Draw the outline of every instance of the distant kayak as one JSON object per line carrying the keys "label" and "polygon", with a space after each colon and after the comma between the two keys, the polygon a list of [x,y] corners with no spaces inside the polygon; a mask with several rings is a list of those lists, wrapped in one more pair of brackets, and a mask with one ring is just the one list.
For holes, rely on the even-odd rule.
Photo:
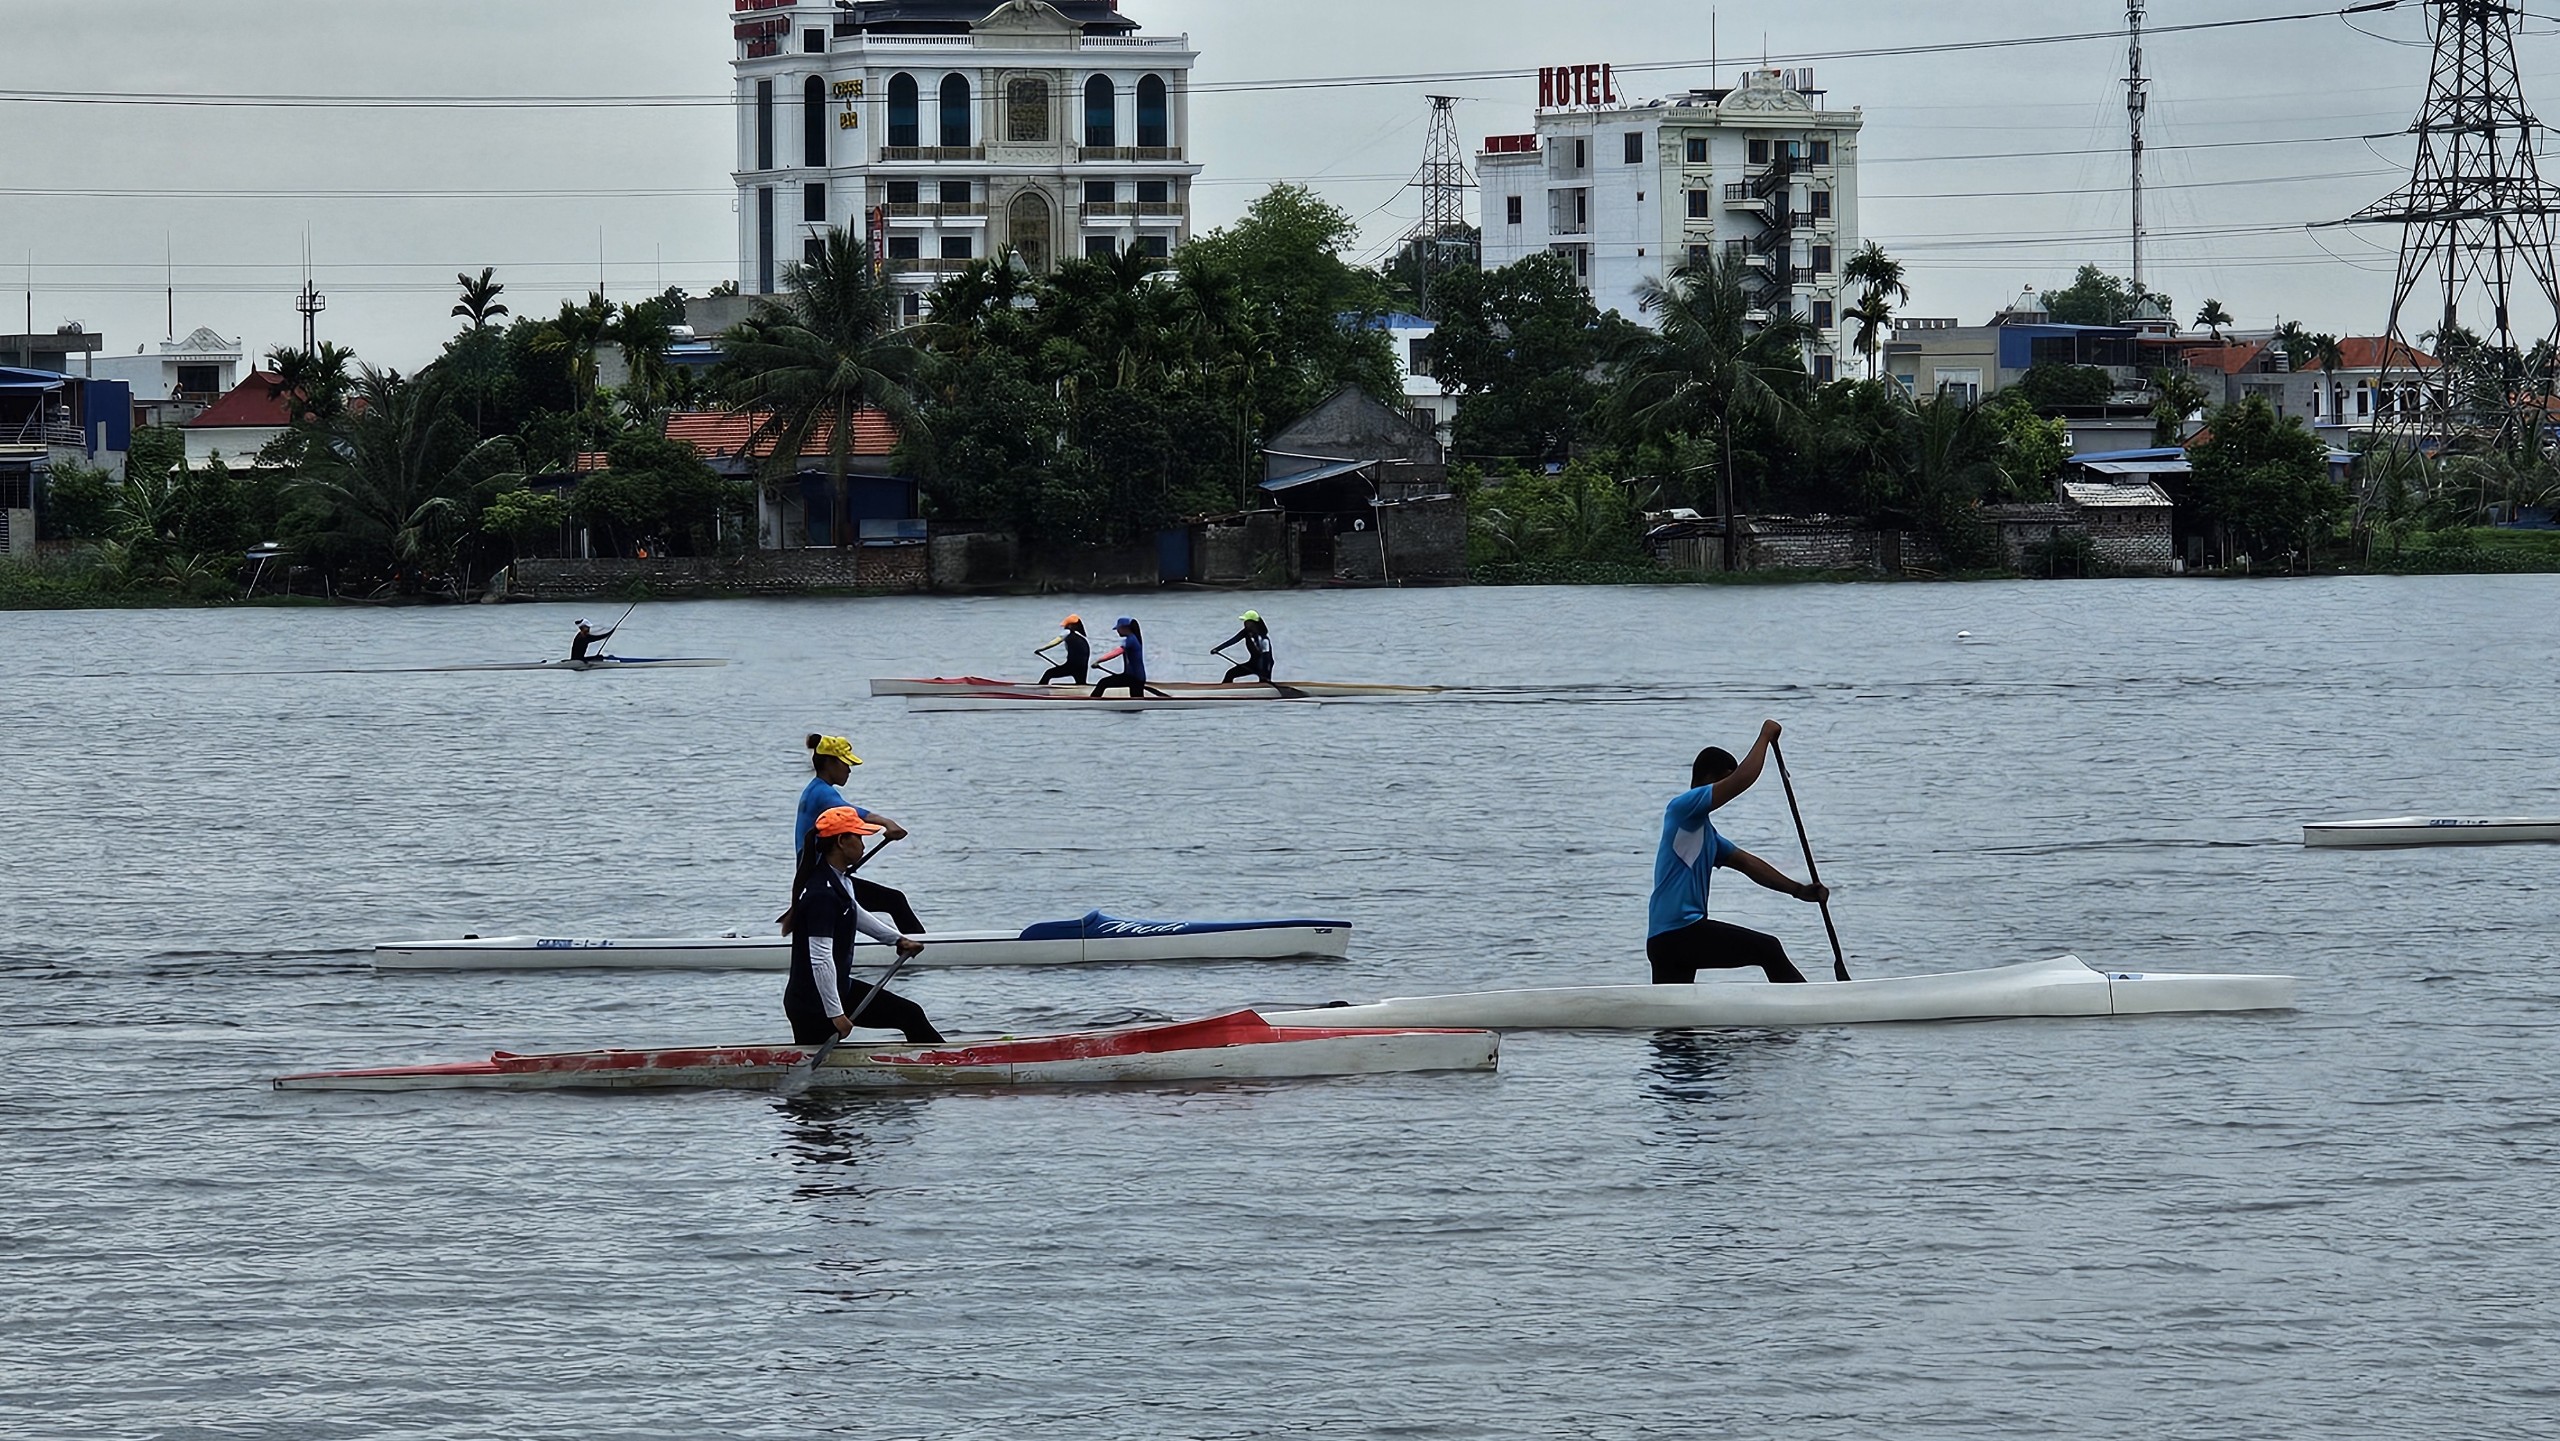
{"label": "distant kayak", "polygon": [[[1073,1085],[1279,1079],[1437,1071],[1487,1071],[1497,1064],[1499,1038],[1489,1031],[1273,1026],[1250,1010],[1193,1021],[1021,1038],[1006,1037],[927,1044],[857,1041],[838,1046],[808,1077],[810,1089]],[[799,1047],[749,1044],[522,1054],[500,1051],[484,1061],[313,1072],[275,1077],[277,1090],[396,1091],[446,1089],[536,1090],[718,1088],[769,1090],[797,1076],[811,1051]]]}
{"label": "distant kayak", "polygon": [[2368,848],[2560,842],[2560,817],[2429,818],[2424,816],[2312,823],[2303,827],[2303,845],[2310,847],[2364,847]]}
{"label": "distant kayak", "polygon": [[[1017,931],[983,930],[928,933],[912,966],[1022,966],[1109,963],[1266,960],[1339,960],[1347,956],[1352,924],[1341,920],[1151,921],[1112,917],[1097,911],[1079,919],[1037,923]],[[383,943],[374,948],[374,966],[384,970],[550,970],[569,969],[782,971],[789,964],[790,940],[780,936],[729,936],[615,939],[517,935]]]}
{"label": "distant kayak", "polygon": [[[1401,685],[1293,680],[1267,684],[1256,682],[1238,683],[1151,681],[1150,686],[1175,697],[1194,696],[1270,699],[1312,696],[1322,698],[1385,698],[1439,694],[1449,688],[1435,685]],[[1047,695],[1077,697],[1089,694],[1090,686],[1044,686],[1028,681],[1006,681],[974,676],[921,678],[873,678],[869,683],[872,696],[883,697],[994,695],[1000,696]]]}

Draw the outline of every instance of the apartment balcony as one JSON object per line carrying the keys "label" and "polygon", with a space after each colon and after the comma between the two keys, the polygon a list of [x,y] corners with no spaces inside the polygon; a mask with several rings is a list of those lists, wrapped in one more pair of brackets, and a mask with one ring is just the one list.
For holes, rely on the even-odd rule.
{"label": "apartment balcony", "polygon": [[970,264],[972,260],[938,257],[893,258],[885,260],[885,270],[892,275],[930,278],[957,274]]}
{"label": "apartment balcony", "polygon": [[917,203],[891,203],[881,207],[891,221],[912,221],[921,223],[945,220],[983,220],[988,212],[985,204],[978,202],[921,202]]}
{"label": "apartment balcony", "polygon": [[986,153],[984,146],[882,146],[880,153],[881,163],[918,162],[983,161]]}
{"label": "apartment balcony", "polygon": [[1764,199],[1784,191],[1791,183],[1802,162],[1792,155],[1780,155],[1769,162],[1767,168],[1754,174],[1747,183],[1751,194],[1756,198]]}
{"label": "apartment balcony", "polygon": [[1084,219],[1163,219],[1180,220],[1185,215],[1185,206],[1177,202],[1137,201],[1115,201],[1084,201],[1079,208]]}
{"label": "apartment balcony", "polygon": [[1102,146],[1082,145],[1076,147],[1079,161],[1085,163],[1112,162],[1135,162],[1180,163],[1184,160],[1183,148],[1170,146]]}

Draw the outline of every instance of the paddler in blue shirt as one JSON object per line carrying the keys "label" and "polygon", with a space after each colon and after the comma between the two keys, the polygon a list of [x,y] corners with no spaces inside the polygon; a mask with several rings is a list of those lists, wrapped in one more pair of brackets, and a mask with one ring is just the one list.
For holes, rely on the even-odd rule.
{"label": "paddler in blue shirt", "polygon": [[1827,889],[1818,883],[1799,885],[1767,862],[1731,844],[1713,826],[1710,813],[1750,788],[1761,775],[1769,747],[1782,733],[1778,721],[1767,720],[1745,758],[1737,763],[1730,753],[1714,746],[1700,751],[1693,761],[1691,788],[1672,799],[1666,807],[1649,907],[1647,952],[1654,984],[1692,984],[1699,970],[1761,967],[1771,982],[1803,983],[1805,979],[1773,936],[1706,918],[1711,872],[1719,866],[1735,869],[1761,886],[1815,904],[1827,899]]}
{"label": "paddler in blue shirt", "polygon": [[1040,677],[1039,684],[1047,685],[1060,679],[1068,679],[1078,686],[1089,684],[1090,643],[1079,615],[1069,614],[1062,622],[1062,633],[1053,641],[1035,651],[1035,655],[1045,656],[1052,651],[1064,646],[1063,660],[1051,667]]}
{"label": "paddler in blue shirt", "polygon": [[1124,688],[1133,699],[1143,694],[1164,698],[1166,693],[1147,687],[1143,637],[1137,619],[1125,616],[1117,619],[1114,626],[1120,644],[1097,659],[1103,662],[1119,660],[1122,668],[1118,673],[1106,676],[1092,689],[1091,698],[1100,699],[1113,688]]}
{"label": "paddler in blue shirt", "polygon": [[[820,814],[838,807],[853,808],[864,822],[878,826],[888,840],[899,840],[909,833],[896,820],[853,804],[839,788],[850,780],[851,767],[862,764],[846,737],[812,734],[804,742],[812,754],[813,777],[801,793],[794,831],[795,853]],[[857,899],[868,909],[888,916],[907,934],[921,934],[926,930],[901,890],[857,877],[853,883]]]}

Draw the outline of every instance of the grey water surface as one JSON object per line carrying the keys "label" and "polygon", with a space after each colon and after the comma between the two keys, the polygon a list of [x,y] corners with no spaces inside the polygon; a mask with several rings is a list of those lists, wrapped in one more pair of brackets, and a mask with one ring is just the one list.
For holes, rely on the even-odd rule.
{"label": "grey water surface", "polygon": [[[565,647],[572,608],[0,614],[0,1433],[13,1437],[2484,1437],[2560,1430],[2555,1054],[2560,847],[2305,852],[2302,821],[2383,814],[2560,814],[2560,577],[646,603],[615,644],[631,654],[731,656],[720,670],[364,673],[375,668],[542,658]],[[1970,968],[2070,951],[2108,969],[2288,971],[2306,982],[2295,1014],[1507,1037],[1499,1073],[1280,1084],[779,1100],[764,1095],[275,1094],[275,1073],[534,1048],[778,1037],[777,976],[372,974],[374,941],[492,933],[681,934],[769,925],[783,898],[804,731],[846,732],[866,761],[850,790],[914,829],[879,865],[935,926],[1016,925],[1098,909],[1146,918],[1335,914],[1357,923],[1350,962],[915,973],[900,985],[953,1031],[1015,1031],[1432,990],[1642,980],[1643,901],[1660,808],[1702,743],[1740,748],[1775,715],[1853,969],[1865,976]],[[1285,675],[1481,687],[1424,701],[1134,714],[919,714],[865,693],[871,675],[1024,672],[1062,610],[1143,616],[1160,677],[1207,677],[1243,603],[1271,617]],[[1725,876],[1716,908],[1828,968],[1818,912]],[[1803,861],[1775,775],[1719,817],[1736,841],[1799,874]]]}

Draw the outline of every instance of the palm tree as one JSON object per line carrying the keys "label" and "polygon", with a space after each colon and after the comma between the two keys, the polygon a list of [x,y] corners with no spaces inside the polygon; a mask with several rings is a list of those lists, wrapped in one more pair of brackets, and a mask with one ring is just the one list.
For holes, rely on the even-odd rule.
{"label": "palm tree", "polygon": [[477,439],[454,406],[446,384],[431,375],[415,379],[365,366],[355,380],[352,401],[325,423],[325,443],[313,445],[291,488],[320,500],[328,513],[323,534],[367,563],[432,576],[450,569],[456,548],[467,532],[472,490],[486,483],[504,484],[517,456],[510,438]]}
{"label": "palm tree", "polygon": [[857,412],[868,407],[886,414],[910,439],[922,439],[925,426],[913,395],[921,352],[896,322],[897,295],[884,278],[873,274],[867,246],[840,228],[830,229],[814,257],[785,270],[782,292],[728,332],[714,383],[731,409],[761,415],[748,448],[766,447],[769,473],[780,479],[796,472],[802,455],[823,435],[827,443],[835,497],[833,539],[844,545],[849,511],[847,488]]}
{"label": "palm tree", "polygon": [[593,400],[598,382],[594,350],[608,338],[614,315],[614,306],[600,293],[591,293],[584,303],[563,301],[558,315],[544,323],[531,338],[529,347],[537,353],[560,356],[582,408]]}
{"label": "palm tree", "polygon": [[1890,326],[1895,305],[1908,303],[1910,297],[1904,264],[1890,257],[1877,242],[1870,240],[1843,265],[1841,273],[1844,284],[1862,287],[1861,298],[1847,310],[1847,318],[1861,324],[1856,346],[1866,361],[1869,379],[1877,375],[1882,331]]}
{"label": "palm tree", "polygon": [[1882,343],[1882,335],[1893,319],[1892,302],[1881,292],[1870,290],[1845,312],[1844,319],[1857,327],[1853,343],[1865,361],[1869,379],[1876,378]]}
{"label": "palm tree", "polygon": [[1808,319],[1788,309],[1759,312],[1743,287],[1740,268],[1711,259],[1678,268],[1666,281],[1643,280],[1637,291],[1640,308],[1657,316],[1657,329],[1634,340],[1622,365],[1623,382],[1617,401],[1627,422],[1642,435],[1720,435],[1719,458],[1723,482],[1719,508],[1726,521],[1727,561],[1731,563],[1733,486],[1731,423],[1736,415],[1774,425],[1798,409],[1809,385],[1803,349],[1818,334]]}
{"label": "palm tree", "polygon": [[674,342],[674,319],[680,314],[670,297],[663,296],[618,308],[601,338],[615,345],[623,356],[628,378],[621,397],[636,423],[647,425],[656,419],[665,402],[672,380],[666,354]]}
{"label": "palm tree", "polygon": [[334,418],[343,408],[349,381],[349,368],[357,362],[354,351],[323,340],[315,352],[278,347],[265,356],[265,368],[277,377],[268,386],[269,397],[286,401],[288,414],[295,423],[324,422]]}
{"label": "palm tree", "polygon": [[485,266],[476,280],[466,273],[458,273],[456,277],[460,287],[460,299],[451,312],[452,316],[468,318],[472,330],[485,329],[494,318],[509,315],[510,309],[496,298],[506,287],[493,279],[493,267]]}
{"label": "palm tree", "polygon": [[2206,328],[2212,339],[2219,344],[2223,339],[2222,328],[2235,323],[2235,319],[2218,299],[2209,298],[2200,309],[2193,323]]}
{"label": "palm tree", "polygon": [[2284,356],[2290,370],[2301,370],[2306,368],[2314,352],[2311,333],[2299,321],[2286,321],[2279,325],[2271,336],[2271,342]]}

